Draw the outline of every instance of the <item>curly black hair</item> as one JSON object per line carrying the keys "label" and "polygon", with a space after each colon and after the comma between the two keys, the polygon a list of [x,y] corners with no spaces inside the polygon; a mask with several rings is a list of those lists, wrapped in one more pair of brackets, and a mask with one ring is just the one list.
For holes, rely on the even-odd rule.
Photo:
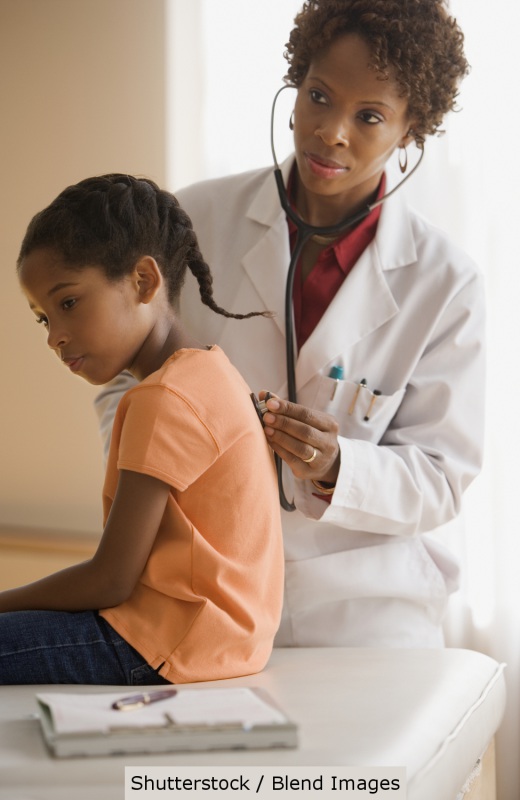
{"label": "curly black hair", "polygon": [[295,23],[284,55],[290,65],[285,80],[290,85],[299,87],[304,79],[314,56],[343,34],[356,33],[366,41],[372,52],[372,67],[383,80],[389,78],[391,72],[401,87],[402,95],[407,98],[409,115],[414,121],[413,134],[418,144],[422,143],[426,135],[439,134],[444,114],[455,109],[460,81],[470,71],[463,50],[464,36],[455,19],[449,15],[445,0],[308,0],[295,18]]}
{"label": "curly black hair", "polygon": [[49,248],[59,253],[72,269],[96,265],[103,269],[108,279],[115,282],[131,272],[139,258],[145,255],[154,257],[166,281],[170,303],[175,306],[185,279],[186,269],[190,269],[198,282],[202,302],[214,311],[227,317],[242,319],[254,316],[271,316],[270,312],[251,312],[247,314],[233,314],[218,306],[213,298],[211,270],[202,256],[190,218],[172,194],[159,188],[153,181],[125,174],[113,173],[86,179],[63,190],[50,205],[34,216],[29,225],[22,243],[17,262],[19,270],[24,258],[36,249]]}

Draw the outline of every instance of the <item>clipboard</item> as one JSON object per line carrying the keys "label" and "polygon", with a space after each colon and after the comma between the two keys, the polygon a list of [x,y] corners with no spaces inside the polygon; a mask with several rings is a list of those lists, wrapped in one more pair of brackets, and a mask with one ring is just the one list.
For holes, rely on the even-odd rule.
{"label": "clipboard", "polygon": [[52,755],[63,758],[133,754],[150,754],[180,751],[293,748],[298,746],[298,728],[274,702],[265,690],[251,687],[195,688],[179,688],[174,697],[131,712],[115,711],[111,705],[123,697],[122,693],[112,694],[45,693],[36,695],[43,737]]}

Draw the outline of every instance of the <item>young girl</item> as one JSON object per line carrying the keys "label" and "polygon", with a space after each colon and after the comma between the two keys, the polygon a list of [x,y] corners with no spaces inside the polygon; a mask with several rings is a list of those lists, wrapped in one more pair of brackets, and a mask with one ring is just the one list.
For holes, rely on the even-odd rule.
{"label": "young girl", "polygon": [[199,281],[201,300],[217,313],[242,318],[255,315],[228,314],[213,301],[210,269],[203,261],[191,223],[172,195],[159,189],[152,181],[117,174],[88,179],[65,190],[30,222],[18,260],[19,281],[38,323],[46,329],[48,345],[72,372],[99,386],[128,369],[139,382],[121,400],[115,420],[103,494],[105,529],[94,558],[27,585],[0,594],[0,684],[27,683],[159,684],[219,679],[257,672],[267,662],[281,614],[283,559],[277,487],[271,454],[244,381],[218,347],[199,344],[179,322],[176,309],[187,266]]}

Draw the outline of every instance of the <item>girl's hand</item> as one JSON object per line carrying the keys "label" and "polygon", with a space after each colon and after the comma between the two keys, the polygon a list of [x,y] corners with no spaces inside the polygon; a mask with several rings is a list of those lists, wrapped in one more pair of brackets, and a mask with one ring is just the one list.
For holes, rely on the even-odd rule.
{"label": "girl's hand", "polygon": [[[338,439],[339,426],[335,418],[330,415],[279,398],[271,394],[266,404],[268,410],[263,417],[266,437],[273,450],[287,463],[296,477],[302,479],[312,479],[329,483],[335,483],[339,472],[340,454]],[[259,393],[260,400],[265,399],[266,391]]]}

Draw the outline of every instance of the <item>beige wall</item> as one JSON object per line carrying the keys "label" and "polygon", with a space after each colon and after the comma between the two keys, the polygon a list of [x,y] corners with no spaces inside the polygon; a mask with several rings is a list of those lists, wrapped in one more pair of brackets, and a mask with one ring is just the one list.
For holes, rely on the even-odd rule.
{"label": "beige wall", "polygon": [[164,64],[165,0],[0,0],[0,151],[2,162],[0,192],[0,247],[2,278],[0,325],[1,410],[0,417],[0,525],[11,524],[91,531],[101,530],[101,491],[103,472],[100,444],[92,402],[96,389],[70,374],[47,348],[44,330],[36,325],[16,282],[15,263],[20,242],[30,218],[68,184],[93,174],[117,170],[145,174],[165,184],[165,89]]}

